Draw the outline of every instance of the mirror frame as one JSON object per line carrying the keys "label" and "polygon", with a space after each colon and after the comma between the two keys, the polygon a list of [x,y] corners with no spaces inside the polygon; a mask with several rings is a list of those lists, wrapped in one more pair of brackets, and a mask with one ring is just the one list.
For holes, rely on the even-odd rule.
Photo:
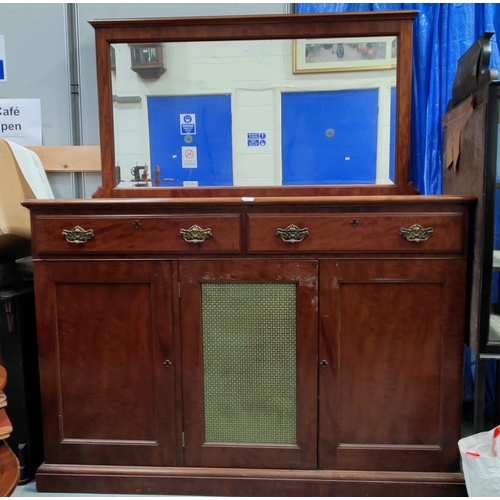
{"label": "mirror frame", "polygon": [[[93,196],[100,198],[128,198],[149,197],[180,198],[233,197],[333,196],[390,195],[419,194],[409,179],[411,90],[413,20],[419,12],[413,10],[331,14],[301,14],[250,16],[130,19],[105,19],[88,21],[95,28],[102,173],[102,186]],[[152,187],[120,188],[116,186],[110,46],[115,43],[132,43],[288,39],[351,37],[358,36],[397,36],[398,43],[396,83],[396,120],[394,185],[329,185],[307,186],[232,187]]]}

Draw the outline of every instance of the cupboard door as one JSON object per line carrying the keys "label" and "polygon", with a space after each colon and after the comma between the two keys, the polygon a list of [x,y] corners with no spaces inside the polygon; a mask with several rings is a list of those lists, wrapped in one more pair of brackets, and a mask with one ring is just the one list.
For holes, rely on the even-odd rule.
{"label": "cupboard door", "polygon": [[[322,261],[320,292],[321,311],[320,356],[320,405],[319,468],[326,469],[444,471],[458,470],[458,453],[457,442],[460,437],[460,423],[465,291],[465,262],[449,260],[337,261]],[[321,360],[329,363],[321,368]]]}
{"label": "cupboard door", "polygon": [[186,466],[248,467],[314,469],[317,461],[317,261],[280,262],[274,261],[204,261],[180,263],[183,397]]}
{"label": "cupboard door", "polygon": [[76,262],[35,262],[35,285],[44,422],[45,462],[50,463],[119,465],[175,465],[174,366],[164,365],[166,359],[173,361],[170,264],[158,262]]}

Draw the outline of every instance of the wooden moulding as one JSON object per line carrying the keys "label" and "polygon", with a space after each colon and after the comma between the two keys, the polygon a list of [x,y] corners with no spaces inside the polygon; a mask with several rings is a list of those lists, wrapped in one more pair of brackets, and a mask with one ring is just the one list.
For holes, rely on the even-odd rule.
{"label": "wooden moulding", "polygon": [[450,496],[467,496],[463,475],[458,473],[373,472],[369,471],[314,471],[246,469],[128,467],[66,465],[51,465],[43,464],[38,471],[36,479],[38,492],[50,492],[140,494],[250,496]]}
{"label": "wooden moulding", "polygon": [[56,173],[65,172],[90,172],[101,173],[101,155],[99,146],[29,146],[28,148],[37,154],[41,161],[46,172]]}
{"label": "wooden moulding", "polygon": [[[416,195],[419,191],[411,184],[409,176],[410,142],[412,23],[419,11],[410,10],[333,14],[307,14],[255,16],[196,17],[192,18],[110,19],[89,21],[95,30],[97,70],[103,181],[102,187],[92,196],[96,198],[133,198],[137,197],[154,198],[239,197],[296,196]],[[114,146],[112,87],[110,43],[157,43],[162,42],[258,40],[325,38],[350,36],[397,36],[398,55],[396,97],[396,123],[394,185],[359,184],[352,185],[298,186],[207,188],[164,187],[131,189],[116,187],[116,162]]]}

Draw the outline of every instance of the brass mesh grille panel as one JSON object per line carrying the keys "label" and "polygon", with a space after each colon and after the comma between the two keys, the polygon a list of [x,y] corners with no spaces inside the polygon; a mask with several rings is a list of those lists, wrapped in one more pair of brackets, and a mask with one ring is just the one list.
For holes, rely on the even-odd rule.
{"label": "brass mesh grille panel", "polygon": [[294,284],[280,283],[264,283],[260,284],[244,283],[203,283],[202,288],[202,315],[204,371],[205,442],[279,444],[296,444],[296,289]]}

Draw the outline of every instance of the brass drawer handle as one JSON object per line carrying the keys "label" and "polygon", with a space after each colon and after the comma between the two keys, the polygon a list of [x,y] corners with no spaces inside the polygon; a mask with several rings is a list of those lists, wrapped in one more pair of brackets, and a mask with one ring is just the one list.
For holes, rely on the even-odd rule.
{"label": "brass drawer handle", "polygon": [[418,224],[413,224],[409,229],[403,228],[400,229],[399,233],[402,237],[408,241],[417,243],[421,242],[426,241],[433,235],[433,227],[425,228]]}
{"label": "brass drawer handle", "polygon": [[85,243],[94,237],[94,230],[90,229],[86,230],[81,227],[77,225],[73,229],[69,230],[63,230],[62,235],[66,240],[67,242],[75,244],[81,244]]}
{"label": "brass drawer handle", "polygon": [[276,236],[280,237],[284,242],[291,243],[295,243],[303,241],[307,237],[309,236],[309,229],[307,228],[300,229],[297,225],[291,224],[285,229],[278,228],[276,232]]}
{"label": "brass drawer handle", "polygon": [[187,242],[192,243],[202,243],[207,239],[212,236],[212,232],[211,228],[203,229],[197,225],[194,225],[188,229],[180,229],[180,237]]}

